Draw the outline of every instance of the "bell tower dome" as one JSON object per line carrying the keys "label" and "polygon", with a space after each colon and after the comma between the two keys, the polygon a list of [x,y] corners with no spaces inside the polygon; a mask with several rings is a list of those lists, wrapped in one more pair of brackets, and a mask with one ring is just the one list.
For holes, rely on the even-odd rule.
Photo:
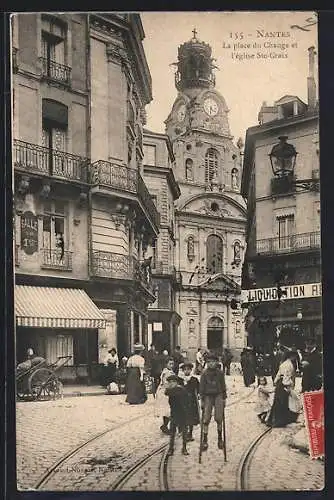
{"label": "bell tower dome", "polygon": [[197,33],[195,28],[193,31],[193,38],[189,41],[182,44],[178,49],[178,62],[173,64],[178,68],[175,75],[175,83],[176,89],[180,92],[187,92],[188,89],[200,88],[201,89],[208,88],[206,89],[215,88],[215,76],[213,72],[217,68],[214,64],[215,59],[211,58],[212,50],[209,44],[199,41],[197,37],[196,38]]}

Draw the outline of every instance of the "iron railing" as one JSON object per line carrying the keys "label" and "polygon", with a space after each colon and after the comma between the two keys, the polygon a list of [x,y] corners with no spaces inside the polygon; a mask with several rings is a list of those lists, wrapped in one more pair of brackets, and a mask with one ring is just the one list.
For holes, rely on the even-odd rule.
{"label": "iron railing", "polygon": [[55,81],[60,82],[66,85],[70,85],[71,77],[71,69],[70,67],[52,60],[48,58],[42,57],[42,76]]}
{"label": "iron railing", "polygon": [[98,185],[110,187],[119,190],[137,194],[139,198],[142,202],[155,226],[158,227],[160,222],[160,216],[148,190],[139,172],[138,171],[125,166],[118,165],[107,161],[100,160],[93,163],[90,168],[90,180],[93,185]]}
{"label": "iron railing", "polygon": [[43,261],[42,268],[48,268],[71,271],[72,269],[72,252],[65,250],[62,256],[62,252],[60,248],[56,249],[51,249],[43,248]]}
{"label": "iron railing", "polygon": [[257,240],[256,244],[257,248],[257,254],[274,254],[288,252],[297,252],[301,250],[304,250],[316,248],[320,248],[320,232],[311,232],[309,233],[304,233],[291,235],[284,237],[280,237]]}
{"label": "iron railing", "polygon": [[91,276],[108,278],[121,279],[136,280],[142,283],[146,288],[151,289],[150,277],[145,269],[142,265],[136,258],[121,254],[97,250],[92,251],[90,271]]}
{"label": "iron railing", "polygon": [[40,173],[51,176],[83,182],[87,182],[87,176],[89,160],[80,156],[65,152],[47,148],[39,145],[33,144],[18,140],[14,140],[13,157],[14,167],[23,169],[30,172]]}

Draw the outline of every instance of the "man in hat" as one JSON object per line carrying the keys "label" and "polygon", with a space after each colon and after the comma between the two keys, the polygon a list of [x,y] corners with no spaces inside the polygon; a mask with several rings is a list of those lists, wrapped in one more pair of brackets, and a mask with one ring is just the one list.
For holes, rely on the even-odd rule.
{"label": "man in hat", "polygon": [[218,448],[223,450],[222,429],[222,425],[224,414],[224,410],[227,396],[224,372],[218,368],[218,357],[212,353],[207,355],[207,366],[201,376],[199,391],[201,399],[201,405],[203,412],[203,439],[201,445],[203,451],[208,450],[208,428],[211,418],[213,407],[214,409],[214,417],[217,425],[218,441]]}
{"label": "man in hat", "polygon": [[176,374],[168,375],[167,381],[167,387],[164,393],[169,397],[170,415],[170,439],[168,455],[173,455],[174,451],[175,437],[177,428],[179,428],[182,433],[182,455],[189,455],[187,448],[187,425],[188,421],[187,414],[187,395],[186,390],[183,385],[183,381]]}

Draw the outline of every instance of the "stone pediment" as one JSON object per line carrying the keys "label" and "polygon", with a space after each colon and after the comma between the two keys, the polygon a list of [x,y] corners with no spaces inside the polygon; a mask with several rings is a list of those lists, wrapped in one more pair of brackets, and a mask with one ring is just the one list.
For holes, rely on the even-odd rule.
{"label": "stone pediment", "polygon": [[208,277],[204,280],[198,284],[198,286],[205,289],[209,291],[211,290],[213,291],[220,292],[223,294],[230,294],[228,293],[240,294],[241,290],[240,286],[232,279],[222,273],[218,273]]}
{"label": "stone pediment", "polygon": [[184,203],[182,208],[180,207],[183,212],[197,213],[198,214],[212,217],[223,218],[227,218],[246,219],[246,212],[244,207],[235,200],[224,195],[220,194],[207,194],[203,195],[198,195]]}

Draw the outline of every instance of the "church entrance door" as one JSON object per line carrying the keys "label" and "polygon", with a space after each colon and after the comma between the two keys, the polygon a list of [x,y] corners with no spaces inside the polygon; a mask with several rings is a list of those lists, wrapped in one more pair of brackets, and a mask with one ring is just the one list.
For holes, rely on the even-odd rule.
{"label": "church entrance door", "polygon": [[223,344],[223,320],[218,317],[214,317],[209,320],[207,328],[207,345],[208,349],[217,353],[218,354],[222,354]]}

